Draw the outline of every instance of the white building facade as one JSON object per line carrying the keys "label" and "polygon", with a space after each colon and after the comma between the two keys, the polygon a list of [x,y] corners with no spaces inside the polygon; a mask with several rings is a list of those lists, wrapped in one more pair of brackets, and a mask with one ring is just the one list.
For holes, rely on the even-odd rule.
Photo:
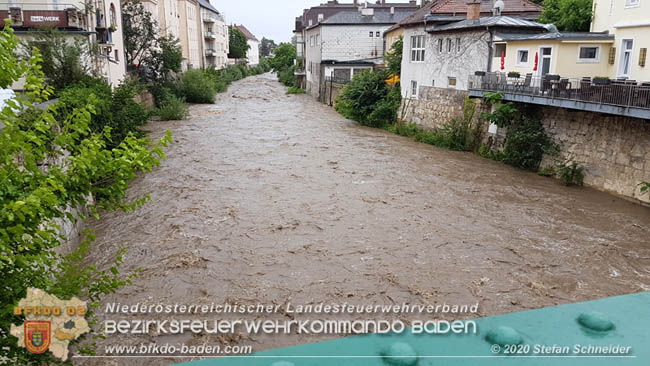
{"label": "white building facade", "polygon": [[199,4],[201,8],[201,28],[203,67],[208,68],[213,67],[219,69],[223,68],[227,65],[229,49],[229,33],[225,16],[216,9],[206,0],[199,0]]}

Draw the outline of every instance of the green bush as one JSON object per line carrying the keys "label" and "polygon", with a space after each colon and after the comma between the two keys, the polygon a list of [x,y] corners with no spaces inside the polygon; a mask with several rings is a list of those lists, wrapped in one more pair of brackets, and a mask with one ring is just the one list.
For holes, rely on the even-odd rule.
{"label": "green bush", "polygon": [[101,134],[106,127],[111,127],[110,138],[106,137],[108,148],[116,148],[129,134],[133,134],[137,137],[142,137],[145,133],[139,129],[148,122],[149,114],[144,108],[135,102],[134,98],[139,88],[134,84],[128,82],[121,85],[112,92],[110,86],[103,81],[94,79],[70,87],[61,92],[58,104],[57,117],[65,120],[75,110],[91,105],[94,111],[91,118],[90,128],[93,133]]}
{"label": "green bush", "polygon": [[170,96],[167,100],[161,107],[156,110],[156,115],[158,115],[162,121],[177,120],[182,120],[187,118],[189,114],[189,108],[187,104],[181,99],[175,96]]}
{"label": "green bush", "polygon": [[521,169],[533,171],[538,171],[542,160],[545,153],[551,150],[554,145],[551,139],[546,133],[544,127],[540,121],[532,118],[525,117],[520,121],[509,126],[506,136],[506,144],[503,153],[503,162]]}
{"label": "green bush", "polygon": [[185,73],[181,76],[180,82],[180,86],[182,97],[184,97],[187,102],[192,103],[210,104],[214,103],[217,91],[217,88],[214,82],[208,74],[204,70],[196,69],[185,71]]}
{"label": "green bush", "polygon": [[305,90],[302,89],[297,87],[291,87],[287,90],[287,94],[304,94],[306,93]]}
{"label": "green bush", "polygon": [[343,92],[337,97],[335,109],[345,117],[356,121],[363,125],[374,127],[382,127],[396,122],[397,112],[401,98],[399,87],[395,86],[392,90],[386,83],[385,78],[385,73],[367,70],[353,77],[351,81],[343,88]]}
{"label": "green bush", "polygon": [[391,125],[384,127],[386,130],[401,136],[410,137],[414,137],[421,132],[417,124],[413,123],[396,123]]}
{"label": "green bush", "polygon": [[278,71],[278,80],[283,84],[288,87],[296,86],[294,71],[293,67],[285,69]]}
{"label": "green bush", "polygon": [[575,185],[582,186],[584,185],[584,168],[581,164],[574,162],[569,161],[563,164],[559,164],[556,168],[557,175],[563,183],[567,186]]}

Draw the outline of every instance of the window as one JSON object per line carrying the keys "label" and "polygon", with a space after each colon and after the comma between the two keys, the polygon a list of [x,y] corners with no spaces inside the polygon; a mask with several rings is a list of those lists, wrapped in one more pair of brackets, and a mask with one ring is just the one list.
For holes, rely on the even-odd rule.
{"label": "window", "polygon": [[424,36],[420,35],[421,36],[411,36],[411,62],[423,62],[425,53]]}
{"label": "window", "polygon": [[527,49],[523,50],[523,49],[517,51],[517,65],[527,65],[529,61],[529,50]]}
{"label": "window", "polygon": [[313,47],[314,45],[314,36],[310,36],[310,46]]}
{"label": "window", "polygon": [[119,54],[118,50],[115,50],[114,53],[114,57],[115,61],[119,61]]}
{"label": "window", "polygon": [[621,77],[629,77],[631,69],[632,60],[632,56],[634,41],[631,39],[624,39],[622,41],[621,60],[620,58],[619,75]]}
{"label": "window", "polygon": [[447,39],[447,52],[450,53],[452,52],[453,47],[453,43],[452,39]]}
{"label": "window", "polygon": [[506,56],[505,55],[506,51],[506,44],[495,44],[494,47],[494,52],[495,50],[493,57],[496,58],[501,58],[502,55]]}
{"label": "window", "polygon": [[318,14],[318,22],[322,22],[324,19],[324,14]]}
{"label": "window", "polygon": [[438,39],[438,52],[441,53],[443,52],[443,39]]}
{"label": "window", "polygon": [[109,25],[113,25],[117,26],[117,22],[116,9],[113,3],[111,3],[110,6],[109,11],[109,15],[111,24]]}
{"label": "window", "polygon": [[580,46],[579,49],[578,62],[599,62],[600,56],[600,46]]}
{"label": "window", "polygon": [[456,52],[459,53],[461,52],[461,40],[460,38],[456,38]]}
{"label": "window", "polygon": [[381,37],[381,32],[377,31],[376,33],[376,37]]}
{"label": "window", "polygon": [[435,80],[436,79],[432,80],[432,82],[431,86],[434,87],[435,85]]}
{"label": "window", "polygon": [[626,0],[625,3],[625,7],[627,8],[634,7],[638,7],[640,2],[640,0]]}
{"label": "window", "polygon": [[418,96],[418,85],[417,81],[411,81],[411,94],[413,98],[417,98]]}
{"label": "window", "polygon": [[372,37],[374,36],[374,32],[372,31],[369,32],[369,37],[373,38]]}
{"label": "window", "polygon": [[448,87],[453,88],[455,88],[457,83],[456,78],[454,77],[448,77]]}
{"label": "window", "polygon": [[315,38],[315,44],[318,45],[319,45],[319,35],[316,35]]}

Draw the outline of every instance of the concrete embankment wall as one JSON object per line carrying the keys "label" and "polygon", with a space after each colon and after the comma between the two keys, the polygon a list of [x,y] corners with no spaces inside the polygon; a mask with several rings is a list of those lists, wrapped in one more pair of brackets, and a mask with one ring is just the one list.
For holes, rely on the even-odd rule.
{"label": "concrete embankment wall", "polygon": [[[585,168],[585,184],[598,189],[621,195],[625,197],[646,202],[650,201],[649,197],[640,193],[638,184],[644,181],[650,181],[650,120],[571,110],[553,107],[539,106],[539,114],[548,134],[560,145],[559,160],[570,160],[583,164]],[[402,102],[404,121],[415,123],[424,129],[436,129],[441,127],[452,118],[462,116],[464,99],[468,92],[444,88],[420,87],[419,99],[409,99]],[[553,165],[553,159],[547,156],[542,165]],[[478,116],[480,107],[476,107]]]}

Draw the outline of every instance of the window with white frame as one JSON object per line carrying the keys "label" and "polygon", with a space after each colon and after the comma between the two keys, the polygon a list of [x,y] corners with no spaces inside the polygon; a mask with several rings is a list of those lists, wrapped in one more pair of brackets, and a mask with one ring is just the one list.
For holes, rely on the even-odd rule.
{"label": "window with white frame", "polygon": [[529,63],[529,50],[527,49],[521,49],[517,51],[517,66],[526,65]]}
{"label": "window with white frame", "polygon": [[411,80],[411,94],[413,98],[417,98],[418,96],[418,85],[417,81],[413,80],[412,82]]}
{"label": "window with white frame", "polygon": [[594,46],[588,45],[590,46],[579,46],[578,62],[599,62],[600,56],[600,46]]}
{"label": "window with white frame", "polygon": [[625,6],[626,8],[633,7],[638,7],[640,2],[640,0],[625,0]]}
{"label": "window with white frame", "polygon": [[372,31],[369,32],[369,37],[373,38],[372,37],[374,36],[374,32]]}
{"label": "window with white frame", "polygon": [[448,77],[448,87],[451,88],[455,88],[457,84],[457,82],[456,77]]}
{"label": "window with white frame", "polygon": [[421,36],[411,36],[411,62],[423,62],[424,60],[425,51],[424,36],[420,35]]}
{"label": "window with white frame", "polygon": [[376,37],[380,37],[381,36],[381,32],[377,31],[376,33]]}
{"label": "window with white frame", "polygon": [[313,47],[314,45],[314,36],[310,36],[310,46]]}

